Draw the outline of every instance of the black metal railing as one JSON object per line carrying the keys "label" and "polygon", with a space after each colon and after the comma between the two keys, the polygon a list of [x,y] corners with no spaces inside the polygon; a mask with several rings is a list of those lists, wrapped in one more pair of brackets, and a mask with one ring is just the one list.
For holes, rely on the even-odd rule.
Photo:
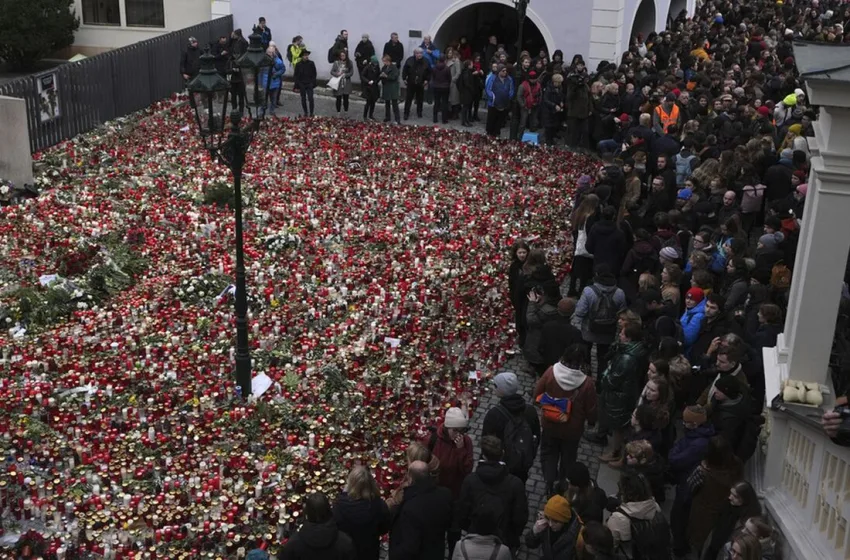
{"label": "black metal railing", "polygon": [[[185,88],[180,71],[180,58],[187,45],[187,37],[194,36],[202,47],[217,39],[220,35],[230,35],[233,28],[232,16],[226,16],[117,49],[76,62],[64,64],[48,71],[31,75],[0,85],[0,95],[26,99],[31,151],[37,152],[95,128],[107,121],[140,110]],[[46,106],[39,83],[52,74],[56,93],[53,98],[58,109],[58,117],[52,106]]]}

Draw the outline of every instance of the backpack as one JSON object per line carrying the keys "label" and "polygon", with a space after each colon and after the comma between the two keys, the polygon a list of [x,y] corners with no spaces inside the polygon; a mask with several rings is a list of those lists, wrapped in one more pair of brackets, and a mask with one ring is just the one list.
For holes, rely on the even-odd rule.
{"label": "backpack", "polygon": [[498,492],[498,487],[489,485],[483,482],[480,486],[483,491],[475,499],[472,515],[473,520],[479,511],[486,512],[488,516],[492,515],[492,519],[496,520],[495,527],[498,527],[497,535],[501,540],[504,536],[502,533],[508,525],[509,518],[502,498]]}
{"label": "backpack", "polygon": [[615,334],[617,325],[617,314],[618,310],[614,300],[614,292],[604,292],[592,284],[591,288],[596,296],[596,300],[591,307],[591,315],[589,325],[590,332],[594,334],[605,335],[611,335]]}
{"label": "backpack", "polygon": [[292,43],[287,46],[286,51],[286,58],[289,62],[293,61],[291,49],[294,45]]}
{"label": "backpack", "polygon": [[512,474],[518,474],[526,475],[534,463],[535,448],[534,437],[530,426],[523,413],[518,415],[514,415],[499,403],[496,407],[507,419],[502,438],[504,452],[503,460]]}
{"label": "backpack", "polygon": [[635,518],[626,513],[620,506],[616,511],[627,517],[630,523],[632,556],[632,560],[669,560],[671,556],[671,534],[669,525],[662,511],[657,511],[652,519],[648,520]]}
{"label": "backpack", "polygon": [[755,186],[745,186],[742,192],[741,212],[745,214],[760,212],[762,205],[766,187],[763,185],[757,185]]}
{"label": "backpack", "polygon": [[328,63],[332,65],[335,61],[334,50],[334,46],[331,46],[328,51]]}
{"label": "backpack", "polygon": [[544,419],[554,423],[566,423],[569,419],[571,415],[572,405],[572,399],[568,398],[555,398],[544,392],[537,396],[535,402],[542,410]]}
{"label": "backpack", "polygon": [[785,290],[791,287],[792,271],[785,265],[784,261],[780,260],[771,268],[770,286],[778,290]]}
{"label": "backpack", "polygon": [[659,251],[664,248],[670,247],[675,249],[681,253],[680,248],[680,241],[677,235],[672,235],[666,238],[666,239],[656,234],[657,235],[653,235],[653,239],[657,239],[660,246]]}
{"label": "backpack", "polygon": [[696,156],[692,154],[690,156],[684,157],[680,154],[676,154],[675,164],[676,180],[677,186],[681,186],[692,172],[693,164]]}
{"label": "backpack", "polygon": [[[501,543],[497,540],[494,547],[493,551],[490,556],[489,560],[496,560],[502,547]],[[465,540],[460,540],[460,546],[461,554],[464,560],[470,560],[465,545]]]}

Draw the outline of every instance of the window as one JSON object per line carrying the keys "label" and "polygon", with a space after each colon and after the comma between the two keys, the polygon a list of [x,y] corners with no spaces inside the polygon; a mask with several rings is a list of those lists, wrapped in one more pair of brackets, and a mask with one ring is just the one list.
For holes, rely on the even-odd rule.
{"label": "window", "polygon": [[112,25],[121,26],[119,0],[82,0],[83,23],[89,25]]}
{"label": "window", "polygon": [[165,22],[163,0],[126,0],[125,4],[126,14],[126,23],[128,27],[165,27]]}

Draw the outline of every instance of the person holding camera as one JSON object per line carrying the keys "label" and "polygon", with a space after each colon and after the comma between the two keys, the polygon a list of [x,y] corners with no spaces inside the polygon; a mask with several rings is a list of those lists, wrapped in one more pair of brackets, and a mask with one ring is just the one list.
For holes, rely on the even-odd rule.
{"label": "person holding camera", "polygon": [[588,136],[588,122],[592,107],[590,98],[589,77],[583,60],[577,60],[572,70],[567,77],[566,99],[568,132],[568,140],[567,145],[572,148],[586,147]]}

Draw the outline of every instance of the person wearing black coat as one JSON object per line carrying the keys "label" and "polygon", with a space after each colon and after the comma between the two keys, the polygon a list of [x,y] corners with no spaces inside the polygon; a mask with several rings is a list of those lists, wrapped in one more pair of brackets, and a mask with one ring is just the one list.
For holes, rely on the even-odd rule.
{"label": "person wearing black coat", "polygon": [[[241,72],[236,68],[230,67],[229,80],[231,84],[231,97],[235,106],[238,105],[240,112],[244,112],[246,100],[246,86],[242,78]],[[232,32],[229,42],[229,49],[231,56],[231,61],[234,62],[240,58],[246,53],[248,46],[248,42],[243,36],[241,29],[237,29]]]}
{"label": "person wearing black coat", "polygon": [[347,534],[339,530],[333,518],[330,505],[326,496],[320,491],[307,497],[305,508],[306,521],[297,533],[290,538],[277,555],[278,560],[356,560],[357,558],[353,542]]}
{"label": "person wearing black coat", "polygon": [[751,400],[748,395],[744,394],[739,381],[732,376],[726,375],[717,379],[714,385],[715,390],[711,400],[711,412],[710,421],[714,425],[716,433],[722,436],[730,443],[733,450],[737,450],[742,442],[746,424],[750,420],[751,410]]}
{"label": "person wearing black coat", "polygon": [[601,523],[608,503],[608,498],[605,492],[591,478],[588,467],[580,462],[576,462],[567,468],[566,475],[567,488],[565,494],[573,508],[585,524],[594,521]]}
{"label": "person wearing black coat", "polygon": [[586,245],[588,252],[594,255],[594,262],[596,267],[604,264],[608,266],[610,271],[620,271],[628,249],[625,235],[615,222],[616,210],[611,206],[606,206],[601,213],[601,220],[594,225],[589,232]]}
{"label": "person wearing black coat", "polygon": [[706,297],[705,310],[705,317],[701,325],[698,336],[691,349],[691,360],[694,365],[708,366],[713,363],[714,357],[709,355],[709,349],[713,340],[731,333],[741,336],[743,335],[743,329],[733,315],[725,310],[725,298],[714,291]]}
{"label": "person wearing black coat", "polygon": [[525,324],[525,312],[526,304],[524,300],[526,296],[522,294],[522,268],[530,251],[530,245],[521,239],[513,244],[511,251],[511,263],[509,269],[509,294],[512,305],[515,311],[515,326],[517,331],[520,347],[524,346],[526,329]]}
{"label": "person wearing black coat", "polygon": [[[541,438],[541,431],[540,422],[535,408],[527,404],[523,396],[519,392],[519,385],[516,375],[510,372],[504,372],[497,375],[494,379],[495,393],[500,399],[499,404],[487,411],[482,424],[482,436],[495,436],[501,440],[504,436],[509,421],[517,420],[521,417],[528,423],[535,440],[534,450],[538,450],[536,444]],[[513,474],[525,483],[528,477],[528,472],[514,472]]]}
{"label": "person wearing black coat", "polygon": [[361,70],[361,84],[366,102],[364,107],[363,120],[375,120],[374,115],[375,106],[380,96],[380,78],[381,70],[378,64],[377,58],[373,55],[371,59],[367,61]]}
{"label": "person wearing black coat", "polygon": [[430,82],[433,92],[434,97],[433,112],[433,123],[438,123],[438,112],[442,114],[442,120],[443,124],[448,124],[449,120],[449,97],[452,78],[451,73],[451,69],[447,66],[445,56],[442,54],[431,71],[431,78]]}
{"label": "person wearing black coat", "polygon": [[369,34],[363,34],[361,40],[355,48],[354,59],[358,69],[362,74],[362,72],[371,59],[376,53],[374,46],[369,38]]}
{"label": "person wearing black coat", "polygon": [[723,549],[725,544],[739,531],[743,530],[748,519],[759,516],[762,512],[760,503],[756,492],[748,482],[742,481],[734,485],[730,490],[729,502],[721,513],[714,526],[709,545],[702,556],[702,560],[715,560]]}
{"label": "person wearing black coat", "polygon": [[333,516],[339,529],[350,536],[354,545],[357,560],[378,560],[380,552],[380,537],[388,532],[390,524],[390,514],[387,504],[381,497],[374,479],[365,466],[355,466],[349,474],[345,490],[337,499],[333,508]]}
{"label": "person wearing black coat", "polygon": [[565,350],[574,344],[584,344],[580,330],[571,324],[571,320],[576,304],[576,298],[562,298],[558,304],[558,313],[556,317],[544,324],[541,336],[540,352],[547,367],[559,361]]}
{"label": "person wearing black coat", "polygon": [[397,33],[391,33],[391,39],[384,46],[382,56],[389,55],[393,64],[397,65],[397,68],[401,69],[401,65],[404,59],[404,47],[399,40]]}
{"label": "person wearing black coat", "polygon": [[477,80],[473,73],[473,62],[465,59],[461,73],[458,79],[457,84],[461,106],[461,110],[462,126],[467,127],[472,126],[472,119],[473,115],[472,108],[476,93],[478,93],[478,87]]}
{"label": "person wearing black coat", "polygon": [[558,284],[550,267],[545,261],[545,253],[541,250],[536,249],[529,251],[519,270],[519,274],[516,278],[512,295],[517,310],[517,328],[521,347],[525,345],[525,339],[527,332],[527,325],[526,316],[528,305],[528,295],[535,288],[551,290],[553,285],[557,288]]}
{"label": "person wearing black coat", "polygon": [[564,77],[560,74],[555,74],[549,83],[545,88],[543,93],[540,108],[540,121],[544,131],[544,136],[543,143],[546,145],[554,145],[558,131],[562,125],[564,114],[564,103],[565,99],[562,85]]}
{"label": "person wearing black coat", "polygon": [[794,190],[792,182],[792,177],[794,169],[791,157],[790,150],[783,150],[783,156],[789,157],[781,157],[778,162],[768,168],[764,176],[764,184],[766,187],[764,195],[767,202],[770,202],[788,197]]}
{"label": "person wearing black coat", "polygon": [[393,521],[390,533],[389,550],[389,560],[444,560],[446,544],[446,533],[452,524],[453,510],[451,491],[447,488],[437,486],[429,472],[427,462],[415,461],[409,465],[409,476],[412,484],[404,489],[402,502]]}
{"label": "person wearing black coat", "polygon": [[180,67],[183,78],[187,82],[197,76],[200,70],[200,57],[202,53],[198,46],[198,42],[196,38],[190,36],[188,46],[186,51],[182,54]]}
{"label": "person wearing black coat", "polygon": [[415,97],[416,105],[416,113],[418,118],[422,118],[423,105],[424,99],[424,91],[430,79],[431,72],[429,64],[423,57],[423,52],[420,47],[414,50],[414,55],[408,58],[403,67],[402,72],[402,79],[406,85],[406,94],[404,108],[404,121],[409,119],[411,106]]}
{"label": "person wearing black coat", "polygon": [[482,459],[478,463],[476,470],[465,478],[455,512],[454,526],[464,530],[468,530],[476,508],[482,503],[488,504],[497,499],[501,502],[502,512],[498,536],[510,549],[515,550],[520,546],[520,538],[529,516],[528,505],[524,482],[509,472],[507,467],[502,461],[502,441],[494,435],[483,436],[481,442]]}
{"label": "person wearing black coat", "polygon": [[210,52],[215,58],[215,66],[218,73],[223,77],[227,78],[227,73],[230,68],[231,55],[230,50],[230,39],[226,36],[221,36],[218,41],[210,45]]}
{"label": "person wearing black coat", "polygon": [[302,50],[299,63],[295,65],[294,76],[295,86],[299,91],[301,98],[301,102],[304,116],[314,116],[314,90],[316,86],[317,71],[315,64],[309,57],[311,53],[307,50]]}

